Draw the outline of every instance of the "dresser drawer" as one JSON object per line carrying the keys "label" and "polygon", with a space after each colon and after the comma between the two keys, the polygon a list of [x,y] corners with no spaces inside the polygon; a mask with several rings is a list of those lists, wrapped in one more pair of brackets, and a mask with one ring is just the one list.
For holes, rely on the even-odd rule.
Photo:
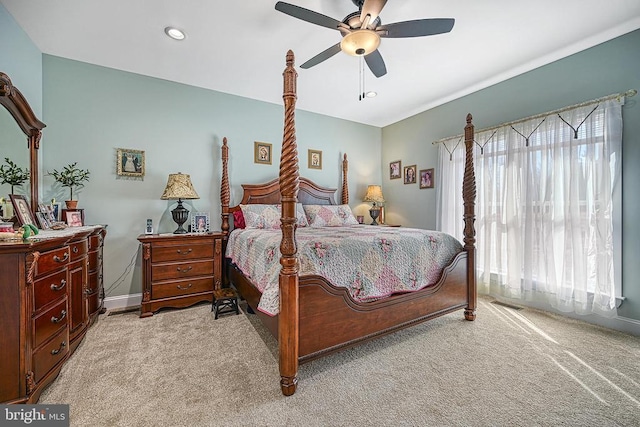
{"label": "dresser drawer", "polygon": [[184,244],[172,246],[154,246],[152,249],[151,259],[152,263],[172,261],[178,261],[203,258],[213,258],[213,240],[211,240],[211,244]]}
{"label": "dresser drawer", "polygon": [[36,348],[56,333],[62,328],[66,328],[67,324],[68,314],[67,300],[65,299],[37,317],[33,320],[34,330],[33,336],[34,338],[33,347]]}
{"label": "dresser drawer", "polygon": [[36,265],[36,276],[41,276],[66,266],[70,258],[69,246],[65,246],[54,250],[41,253]]}
{"label": "dresser drawer", "polygon": [[101,264],[102,262],[102,250],[100,249],[98,250],[94,250],[89,252],[88,254],[89,266],[89,270],[97,270]]}
{"label": "dresser drawer", "polygon": [[212,276],[204,278],[189,279],[173,281],[169,283],[152,284],[152,298],[157,299],[180,296],[184,296],[202,292],[213,291],[214,285],[214,280]]}
{"label": "dresser drawer", "polygon": [[71,257],[70,261],[72,262],[78,259],[87,254],[88,248],[88,240],[87,239],[79,241],[73,242],[69,244],[70,257]]}
{"label": "dresser drawer", "polygon": [[152,265],[152,282],[171,279],[178,279],[198,276],[213,275],[214,263],[213,259],[208,260],[193,261],[189,262],[156,264]]}
{"label": "dresser drawer", "polygon": [[60,298],[67,295],[67,270],[65,269],[57,273],[38,279],[34,284],[34,311],[38,311],[47,304]]}
{"label": "dresser drawer", "polygon": [[100,307],[99,291],[98,293],[97,291],[87,295],[87,299],[88,311],[89,315],[90,315],[94,314]]}
{"label": "dresser drawer", "polygon": [[64,360],[69,348],[69,336],[68,329],[65,328],[49,342],[41,348],[33,353],[33,363],[35,375],[35,381],[38,382],[57,364]]}
{"label": "dresser drawer", "polygon": [[103,239],[102,234],[95,234],[90,236],[89,237],[89,248],[91,249],[95,249],[101,247],[102,247]]}

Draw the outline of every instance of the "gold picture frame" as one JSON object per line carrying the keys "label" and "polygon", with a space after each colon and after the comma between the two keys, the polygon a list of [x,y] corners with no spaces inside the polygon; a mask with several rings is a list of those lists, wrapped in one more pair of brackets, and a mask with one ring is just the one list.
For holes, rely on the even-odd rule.
{"label": "gold picture frame", "polygon": [[145,152],[140,150],[117,148],[116,172],[118,176],[139,177],[144,177],[145,173]]}
{"label": "gold picture frame", "polygon": [[420,179],[419,186],[420,189],[434,188],[435,180],[434,168],[419,170],[419,175]]}
{"label": "gold picture frame", "polygon": [[412,165],[408,166],[404,166],[404,184],[414,184],[416,183],[417,167],[416,165]]}
{"label": "gold picture frame", "polygon": [[254,141],[254,163],[267,164],[272,165],[272,144],[264,142]]}
{"label": "gold picture frame", "polygon": [[18,219],[21,226],[27,224],[31,224],[37,227],[37,223],[31,210],[28,202],[24,195],[18,195],[10,194],[9,196],[13,206],[14,213]]}
{"label": "gold picture frame", "polygon": [[402,171],[401,160],[397,160],[397,161],[390,162],[390,179],[398,179],[402,178]]}
{"label": "gold picture frame", "polygon": [[321,170],[322,168],[322,151],[309,149],[308,152],[308,168],[313,169],[317,169]]}

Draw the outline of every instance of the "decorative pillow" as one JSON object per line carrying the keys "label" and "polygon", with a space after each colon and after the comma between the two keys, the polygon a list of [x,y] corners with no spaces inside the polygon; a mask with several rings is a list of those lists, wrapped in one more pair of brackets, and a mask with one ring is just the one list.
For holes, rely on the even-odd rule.
{"label": "decorative pillow", "polygon": [[[259,204],[251,204],[247,205],[240,205],[242,214],[244,218],[246,228],[269,229],[279,229],[281,225],[281,205]],[[297,223],[299,227],[304,227],[308,226],[307,219],[301,204],[297,203],[296,209]]]}
{"label": "decorative pillow", "polygon": [[338,226],[359,225],[348,205],[305,205],[304,209],[306,213],[309,224],[312,227]]}
{"label": "decorative pillow", "polygon": [[244,229],[246,226],[242,210],[238,210],[233,212],[233,220],[234,228],[237,229]]}

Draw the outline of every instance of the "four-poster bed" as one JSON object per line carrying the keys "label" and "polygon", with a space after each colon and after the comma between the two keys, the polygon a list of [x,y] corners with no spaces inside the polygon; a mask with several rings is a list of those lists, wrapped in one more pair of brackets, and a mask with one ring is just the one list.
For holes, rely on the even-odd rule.
{"label": "four-poster bed", "polygon": [[[346,289],[335,286],[320,275],[300,275],[296,236],[296,204],[311,205],[335,205],[335,189],[324,188],[299,175],[298,158],[295,131],[296,72],[294,68],[294,54],[289,50],[286,59],[286,68],[284,72],[284,131],[281,156],[279,178],[266,184],[243,185],[244,194],[239,206],[229,207],[230,195],[228,172],[228,145],[225,137],[222,148],[222,178],[221,183],[222,231],[227,243],[230,231],[230,216],[243,205],[256,204],[281,204],[281,229],[279,287],[279,313],[274,317],[256,310],[262,293],[237,266],[226,260],[227,275],[240,294],[279,341],[280,384],[284,395],[291,395],[296,391],[298,365],[321,356],[462,308],[466,320],[474,320],[476,307],[474,204],[476,191],[473,164],[473,127],[470,114],[465,128],[466,162],[463,184],[464,214],[464,245],[443,270],[435,283],[414,292],[402,293],[364,303],[355,301]],[[348,204],[347,160],[345,154],[343,163],[342,204]]]}

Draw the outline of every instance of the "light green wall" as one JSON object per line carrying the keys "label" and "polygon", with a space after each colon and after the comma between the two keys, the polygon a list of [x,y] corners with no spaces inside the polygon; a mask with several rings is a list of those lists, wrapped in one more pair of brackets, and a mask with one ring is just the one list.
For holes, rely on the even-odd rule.
{"label": "light green wall", "polygon": [[[463,133],[466,113],[473,113],[476,128],[487,127],[630,89],[640,89],[640,29],[592,48],[422,113],[384,128],[382,150],[383,186],[387,200],[389,221],[425,228],[435,228],[436,207],[435,190],[419,190],[417,185],[403,185],[401,180],[388,180],[388,162],[401,159],[404,164],[418,164],[419,169],[437,167],[437,148],[430,143],[441,138]],[[623,137],[622,239],[622,288],[626,300],[619,311],[621,317],[640,321],[640,264],[637,259],[640,249],[640,223],[637,218],[640,207],[637,185],[640,180],[640,168],[636,167],[640,159],[640,108],[637,103],[640,95],[629,99],[623,109],[624,130]]]}
{"label": "light green wall", "polygon": [[[139,267],[120,279],[132,259],[136,258],[138,248],[137,235],[143,232],[146,219],[152,218],[156,232],[172,232],[176,227],[170,216],[176,202],[160,200],[169,173],[181,172],[190,174],[195,188],[201,198],[187,203],[188,210],[210,212],[212,229],[220,228],[220,204],[219,197],[221,166],[220,149],[223,137],[227,136],[230,148],[229,172],[232,189],[232,205],[241,199],[241,183],[257,183],[277,177],[283,129],[283,106],[258,101],[52,56],[44,55],[44,115],[47,125],[47,143],[43,151],[43,169],[50,170],[77,161],[79,167],[91,169],[91,180],[78,196],[80,208],[84,208],[87,223],[108,223],[108,232],[105,249],[105,283],[108,297],[141,292]],[[324,186],[340,188],[341,156],[345,151],[350,159],[350,182],[351,206],[363,215],[367,206],[360,201],[368,184],[380,181],[381,129],[297,110],[296,122],[301,174]],[[116,175],[116,148],[143,150],[146,156],[146,175],[143,180],[119,179]],[[254,164],[254,140],[273,143],[273,165]],[[307,169],[307,149],[323,150],[323,167],[321,171]],[[67,194],[58,192],[50,177],[45,176],[42,184],[45,201],[53,197],[64,201]]]}
{"label": "light green wall", "polygon": [[[42,117],[42,54],[36,46],[8,12],[2,4],[0,4],[0,71],[8,75],[14,86],[18,88],[30,104],[36,115],[40,118]],[[0,162],[3,163],[6,156],[23,168],[29,168],[29,155],[26,143],[27,139],[8,112],[3,107],[0,113]],[[16,194],[29,194],[29,186],[26,182],[22,187],[14,189]],[[11,189],[9,185],[1,185],[0,190],[0,197],[5,197],[9,194]]]}

